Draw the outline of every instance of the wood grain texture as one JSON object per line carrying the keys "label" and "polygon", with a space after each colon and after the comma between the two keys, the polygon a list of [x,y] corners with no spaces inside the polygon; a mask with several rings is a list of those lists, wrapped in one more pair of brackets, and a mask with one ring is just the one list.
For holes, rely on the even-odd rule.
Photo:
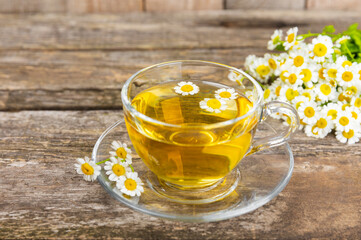
{"label": "wood grain texture", "polygon": [[314,10],[340,10],[357,11],[361,11],[361,2],[358,0],[345,0],[341,1],[335,0],[307,0],[307,6],[306,4],[307,9]]}
{"label": "wood grain texture", "polygon": [[305,9],[305,2],[308,0],[271,0],[273,1],[267,0],[251,0],[253,1],[245,0],[225,0],[225,8],[228,9],[243,9],[241,10],[248,9],[273,9],[277,10],[284,9],[284,10],[289,9],[296,9],[301,10]]}
{"label": "wood grain texture", "polygon": [[74,0],[30,0],[32,1],[24,0],[0,0],[0,13],[113,13],[136,12],[143,12],[143,0]]}
{"label": "wood grain texture", "polygon": [[129,209],[109,196],[98,183],[88,183],[75,173],[73,166],[75,157],[89,156],[96,139],[107,126],[121,118],[123,112],[119,111],[38,111],[0,112],[1,125],[0,154],[0,189],[1,193],[0,204],[0,238],[40,238],[44,237],[69,238],[107,238],[186,239],[266,239],[273,238],[282,239],[337,238],[358,239],[361,235],[361,213],[360,204],[361,172],[360,143],[353,146],[341,145],[331,136],[321,140],[307,138],[303,133],[298,133],[291,144],[295,157],[295,169],[291,181],[282,193],[269,203],[253,212],[236,218],[216,223],[196,224],[175,222],[158,219]]}
{"label": "wood grain texture", "polygon": [[161,0],[146,0],[145,3],[145,10],[148,12],[167,12],[188,11],[211,10],[222,10],[223,8],[223,0],[179,0],[175,1]]}

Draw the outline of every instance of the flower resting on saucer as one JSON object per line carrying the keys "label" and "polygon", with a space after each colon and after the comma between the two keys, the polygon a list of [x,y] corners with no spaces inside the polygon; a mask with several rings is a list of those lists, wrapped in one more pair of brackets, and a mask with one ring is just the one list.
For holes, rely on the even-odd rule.
{"label": "flower resting on saucer", "polygon": [[132,157],[131,153],[132,153],[130,148],[128,148],[126,143],[122,143],[119,141],[113,141],[111,146],[114,151],[110,151],[111,156],[114,156],[126,161],[129,164],[133,163],[132,162]]}
{"label": "flower resting on saucer", "polygon": [[75,164],[75,168],[78,174],[84,175],[83,176],[84,180],[89,181],[94,181],[100,173],[101,167],[97,165],[96,164],[93,160],[92,162],[88,157],[83,158],[78,158],[77,160],[77,164]]}
{"label": "flower resting on saucer", "polygon": [[144,192],[143,184],[141,180],[136,172],[128,172],[127,171],[126,176],[121,176],[118,180],[116,185],[119,190],[123,193],[130,196],[140,196],[142,192]]}
{"label": "flower resting on saucer", "polygon": [[110,160],[105,163],[104,170],[106,170],[106,174],[109,176],[109,180],[113,181],[117,181],[120,177],[126,175],[127,172],[131,172],[132,171],[127,162],[122,162],[119,158],[113,157],[111,157]]}

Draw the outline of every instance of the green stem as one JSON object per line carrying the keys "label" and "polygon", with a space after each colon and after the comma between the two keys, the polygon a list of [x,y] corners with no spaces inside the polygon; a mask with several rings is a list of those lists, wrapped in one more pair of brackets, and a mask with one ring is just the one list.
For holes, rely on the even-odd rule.
{"label": "green stem", "polygon": [[344,45],[348,54],[351,58],[354,62],[354,58],[351,52],[347,46],[346,44]]}
{"label": "green stem", "polygon": [[133,173],[134,171],[134,169],[132,165],[130,163],[129,166],[132,170]]}
{"label": "green stem", "polygon": [[106,159],[102,161],[95,163],[98,165],[102,164],[110,160],[110,158]]}

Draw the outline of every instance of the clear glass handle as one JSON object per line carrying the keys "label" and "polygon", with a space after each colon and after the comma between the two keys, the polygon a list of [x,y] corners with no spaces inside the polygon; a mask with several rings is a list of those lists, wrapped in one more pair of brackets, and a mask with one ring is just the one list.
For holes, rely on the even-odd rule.
{"label": "clear glass handle", "polygon": [[288,129],[279,133],[275,136],[270,136],[259,139],[254,142],[251,151],[247,154],[249,155],[262,150],[273,147],[278,146],[286,142],[291,136],[299,127],[299,116],[296,110],[292,106],[287,103],[278,101],[272,101],[265,104],[263,109],[262,116],[260,123],[265,122],[273,114],[277,113],[285,115],[289,117],[290,121]]}

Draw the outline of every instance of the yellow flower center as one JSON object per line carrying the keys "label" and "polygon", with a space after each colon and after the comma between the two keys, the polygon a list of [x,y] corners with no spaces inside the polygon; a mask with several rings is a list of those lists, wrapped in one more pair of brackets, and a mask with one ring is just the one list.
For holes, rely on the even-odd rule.
{"label": "yellow flower center", "polygon": [[186,84],[187,85],[183,85],[181,88],[181,91],[186,92],[190,92],[194,90],[192,89],[194,89],[192,85]]}
{"label": "yellow flower center", "polygon": [[342,65],[343,67],[347,66],[351,66],[352,64],[352,62],[351,62],[347,60],[343,62]]}
{"label": "yellow flower center", "polygon": [[125,174],[126,172],[124,167],[119,164],[114,164],[112,168],[113,173],[118,176],[121,176]]}
{"label": "yellow flower center", "polygon": [[326,84],[322,84],[320,87],[320,91],[323,93],[321,94],[328,95],[331,93],[331,88],[330,86]]}
{"label": "yellow flower center", "polygon": [[352,80],[353,78],[353,73],[349,71],[345,71],[342,75],[342,79],[346,82],[348,82]]}
{"label": "yellow flower center", "polygon": [[278,86],[275,90],[276,97],[277,96],[281,95],[280,94],[281,86]]}
{"label": "yellow flower center", "polygon": [[290,88],[288,90],[287,88],[286,94],[286,98],[290,101],[292,101],[295,97],[299,95],[297,90],[294,90]]}
{"label": "yellow flower center", "polygon": [[348,139],[352,138],[354,136],[354,132],[351,128],[348,132],[344,131],[342,133],[343,136]]}
{"label": "yellow flower center", "polygon": [[358,72],[360,77],[359,76],[359,80],[361,80],[361,70]]}
{"label": "yellow flower center", "polygon": [[232,96],[231,93],[228,92],[228,91],[224,91],[220,93],[219,96],[223,98],[230,98]]}
{"label": "yellow flower center", "polygon": [[345,103],[347,104],[343,104],[341,108],[344,112],[347,106],[348,107],[351,105],[349,104]]}
{"label": "yellow flower center", "polygon": [[349,87],[345,90],[348,91],[351,93],[349,94],[356,94],[358,90],[357,87],[353,86]]}
{"label": "yellow flower center", "polygon": [[342,117],[339,119],[339,123],[343,126],[345,126],[349,124],[349,119],[346,117]]}
{"label": "yellow flower center", "polygon": [[315,56],[320,57],[322,57],[326,55],[327,51],[327,47],[322,43],[318,43],[316,44],[315,45],[313,51],[315,55]]}
{"label": "yellow flower center", "polygon": [[311,130],[311,132],[315,135],[319,135],[317,134],[319,133],[314,131],[317,126],[318,125],[314,125]]}
{"label": "yellow flower center", "polygon": [[356,112],[352,111],[351,113],[353,118],[356,119],[358,118],[358,114]]}
{"label": "yellow flower center", "polygon": [[336,85],[336,84],[335,80],[331,80],[328,82],[332,85],[331,86],[335,87]]}
{"label": "yellow flower center", "polygon": [[280,76],[281,80],[283,80],[285,83],[286,79],[288,78],[283,75],[289,71],[285,70],[281,72]]}
{"label": "yellow flower center", "polygon": [[361,99],[360,98],[356,98],[354,104],[354,106],[360,108],[361,106]]}
{"label": "yellow flower center", "polygon": [[120,149],[119,147],[116,151],[116,154],[119,158],[124,159],[126,158],[127,154],[126,150],[122,147]]}
{"label": "yellow flower center", "polygon": [[309,118],[313,117],[315,113],[315,110],[311,107],[306,107],[304,111],[305,116]]}
{"label": "yellow flower center", "polygon": [[132,191],[136,189],[137,185],[136,181],[132,179],[128,179],[126,180],[125,180],[124,184],[126,189]]}
{"label": "yellow flower center", "polygon": [[302,56],[298,56],[294,58],[294,64],[297,68],[298,67],[302,66],[304,62],[304,58]]}
{"label": "yellow flower center", "polygon": [[317,121],[316,125],[318,128],[322,128],[322,129],[326,127],[327,125],[327,120],[323,118],[321,118]]}
{"label": "yellow flower center", "polygon": [[221,106],[221,102],[218,100],[216,99],[212,99],[207,101],[207,106],[213,109],[219,109]]}
{"label": "yellow flower center", "polygon": [[292,33],[287,36],[287,41],[288,43],[292,43],[294,41],[295,35],[296,34]]}
{"label": "yellow flower center", "polygon": [[266,89],[264,92],[264,99],[267,99],[270,95],[270,89]]}
{"label": "yellow flower center", "polygon": [[268,66],[263,65],[259,65],[256,69],[256,72],[262,77],[267,75],[268,73],[269,75],[270,69]]}
{"label": "yellow flower center", "polygon": [[312,98],[310,93],[306,92],[305,91],[302,95],[306,97],[311,101]]}
{"label": "yellow flower center", "polygon": [[305,82],[306,82],[310,81],[312,76],[312,72],[308,69],[302,69],[302,73],[304,76],[302,80]]}
{"label": "yellow flower center", "polygon": [[290,74],[289,78],[287,79],[289,79],[289,83],[294,84],[296,83],[297,79],[297,78],[296,74]]}
{"label": "yellow flower center", "polygon": [[336,78],[337,70],[338,69],[329,69],[327,72],[328,76],[331,78]]}
{"label": "yellow flower center", "polygon": [[81,169],[84,174],[87,175],[92,175],[94,173],[94,169],[89,163],[85,163],[81,165]]}
{"label": "yellow flower center", "polygon": [[337,111],[333,109],[332,109],[327,112],[327,116],[331,116],[332,120],[336,119],[337,117]]}
{"label": "yellow flower center", "polygon": [[297,102],[295,106],[297,110],[304,101],[300,101],[298,102]]}
{"label": "yellow flower center", "polygon": [[274,61],[271,57],[268,61],[270,67],[275,70],[277,67],[277,65],[275,61]]}
{"label": "yellow flower center", "polygon": [[320,78],[324,80],[325,78],[323,74],[324,68],[322,68],[318,71],[319,77]]}

